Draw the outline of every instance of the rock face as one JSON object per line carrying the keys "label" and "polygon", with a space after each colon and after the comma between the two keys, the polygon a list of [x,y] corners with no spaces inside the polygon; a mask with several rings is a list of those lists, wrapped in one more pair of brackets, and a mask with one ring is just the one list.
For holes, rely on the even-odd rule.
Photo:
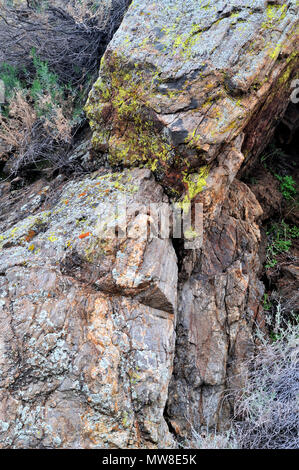
{"label": "rock face", "polygon": [[[18,191],[8,196],[6,202],[14,212],[11,218],[12,226],[1,233],[0,296],[1,313],[0,318],[0,394],[1,398],[0,419],[1,447],[21,448],[26,447],[84,447],[138,447],[169,446],[173,442],[163,417],[172,370],[175,338],[174,326],[177,292],[177,261],[175,252],[169,240],[143,240],[126,237],[120,239],[103,237],[96,224],[100,220],[110,223],[114,202],[119,195],[128,199],[128,232],[138,225],[138,216],[147,217],[144,203],[165,201],[161,187],[155,183],[148,170],[135,170],[124,174],[94,174],[90,177],[58,187],[36,185],[19,200]],[[58,202],[50,204],[51,210],[47,210],[47,198],[53,189],[60,192]],[[16,224],[15,215],[24,216],[29,210],[33,213]]]}
{"label": "rock face", "polygon": [[[243,361],[253,349],[252,331],[262,314],[260,304],[264,286],[259,280],[259,221],[263,211],[251,190],[236,178],[241,169],[248,167],[265,146],[287,105],[297,65],[298,2],[224,1],[134,0],[102,60],[100,75],[91,92],[86,108],[93,131],[94,161],[105,167],[90,175],[68,182],[58,179],[49,184],[43,181],[19,190],[7,183],[0,184],[1,209],[0,222],[0,447],[68,448],[159,447],[174,446],[174,437],[189,436],[191,427],[224,426],[233,404],[223,400],[224,389],[240,387],[245,373]],[[147,205],[154,203],[159,208],[173,199],[188,203],[203,203],[204,233],[202,249],[186,250],[182,244],[143,233],[142,228],[159,222],[150,218]],[[127,218],[115,206],[125,198],[127,202]],[[118,167],[113,174],[107,168],[107,163]]]}
{"label": "rock face", "polygon": [[260,233],[255,220],[262,214],[261,208],[254,196],[246,185],[236,180],[231,185],[229,193],[219,216],[206,231],[203,249],[194,261],[192,273],[188,280],[181,283],[177,324],[177,335],[173,377],[170,388],[167,413],[172,427],[178,435],[188,435],[191,425],[196,429],[201,424],[222,427],[231,410],[229,402],[223,401],[224,391],[242,386],[242,381],[245,377],[242,364],[254,346],[252,335],[254,323],[259,321],[260,311],[260,299],[264,291],[264,286],[258,279],[260,267],[258,252]]}
{"label": "rock face", "polygon": [[217,0],[213,2],[194,0],[160,0],[153,2],[134,0],[121,26],[108,47],[103,59],[99,78],[94,87],[86,107],[92,129],[94,146],[113,163],[121,163],[128,166],[144,164],[152,169],[165,187],[179,193],[188,191],[191,198],[197,192],[192,175],[198,174],[199,168],[208,170],[212,178],[219,165],[224,148],[242,134],[245,138],[242,148],[243,154],[250,163],[263,148],[271,135],[274,126],[285,110],[292,90],[290,85],[298,70],[298,2],[291,0],[284,2],[239,0],[228,2]]}
{"label": "rock face", "polygon": [[258,318],[263,287],[258,279],[260,268],[258,254],[260,236],[256,220],[262,217],[262,209],[250,189],[235,179],[239,172],[248,169],[267,144],[279,120],[286,110],[292,90],[291,83],[298,75],[298,2],[246,1],[216,2],[171,0],[150,3],[143,0],[135,0],[108,48],[102,61],[100,75],[90,95],[86,108],[93,131],[93,144],[103,161],[126,166],[145,166],[150,168],[169,194],[184,201],[202,202],[204,212],[204,243],[200,252],[180,253],[182,277],[179,287],[179,300],[175,362],[166,415],[175,433],[181,435],[202,424],[215,425],[225,421],[229,405],[223,405],[222,395],[225,388],[243,380],[231,377],[241,373],[239,365],[252,348],[252,327]]}

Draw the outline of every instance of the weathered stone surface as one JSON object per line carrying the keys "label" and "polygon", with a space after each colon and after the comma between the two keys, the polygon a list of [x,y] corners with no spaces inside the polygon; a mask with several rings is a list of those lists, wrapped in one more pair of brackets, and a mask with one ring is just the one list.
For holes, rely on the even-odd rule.
{"label": "weathered stone surface", "polygon": [[86,109],[93,132],[94,149],[112,164],[148,166],[171,196],[203,204],[205,227],[203,249],[192,253],[181,252],[181,273],[174,372],[169,395],[167,413],[173,430],[179,435],[186,434],[190,428],[223,423],[229,406],[221,407],[223,390],[228,386],[237,386],[242,361],[251,350],[253,323],[259,318],[260,300],[263,294],[263,285],[258,279],[260,267],[258,255],[260,236],[256,220],[263,217],[263,211],[250,189],[235,179],[240,171],[249,168],[268,142],[289,101],[292,81],[298,74],[298,2],[246,1],[216,2],[174,0],[150,2],[134,0],[120,28],[111,42],[102,60],[99,78],[90,94]]}
{"label": "weathered stone surface", "polygon": [[224,401],[224,391],[242,385],[241,364],[248,357],[253,348],[252,329],[260,310],[260,299],[264,291],[263,285],[258,279],[260,267],[258,253],[260,234],[256,220],[262,213],[261,207],[254,196],[245,184],[235,181],[232,185],[227,199],[220,214],[206,230],[204,247],[200,255],[196,258],[191,277],[181,285],[179,300],[179,309],[177,323],[177,335],[173,377],[170,388],[168,402],[168,416],[172,427],[178,435],[188,435],[191,425],[198,430],[203,425],[222,426],[229,415],[229,403]]}
{"label": "weathered stone surface", "polygon": [[263,212],[262,216],[263,220],[267,220],[276,213],[279,213],[281,209],[283,198],[280,188],[279,182],[271,172],[262,166],[261,166],[254,171],[254,176],[249,184],[250,188],[255,195],[261,205]]}
{"label": "weathered stone surface", "polygon": [[[260,235],[257,223],[264,215],[257,199],[248,187],[236,179],[239,173],[250,166],[266,144],[289,99],[291,81],[297,74],[298,2],[232,1],[158,0],[154,2],[135,0],[103,57],[99,78],[92,89],[86,108],[93,131],[94,153],[84,143],[72,158],[86,161],[89,169],[99,162],[107,166],[88,176],[66,181],[60,177],[51,183],[41,181],[20,190],[21,181],[0,184],[1,211],[0,220],[0,446],[18,448],[165,447],[174,445],[171,429],[178,437],[189,435],[191,426],[224,426],[232,404],[223,400],[224,390],[242,386],[243,362],[253,348],[252,330],[261,315],[260,301],[265,288],[259,280],[260,262],[258,254]],[[147,238],[142,228],[159,221],[149,219],[148,204],[152,202],[159,207],[169,202],[167,195],[185,202],[202,202],[204,214],[204,238],[201,250],[185,250],[176,243],[176,253],[170,239]],[[126,221],[115,209],[117,202],[126,199],[128,209]],[[116,173],[108,173],[107,162],[118,166]],[[120,171],[120,167],[142,166],[146,168]],[[106,237],[116,229],[120,237]],[[292,267],[286,275],[297,276]]]}
{"label": "weathered stone surface", "polygon": [[[72,275],[81,281],[92,283],[100,290],[137,297],[144,302],[173,313],[176,308],[176,287],[177,279],[176,256],[169,240],[154,239],[149,241],[146,237],[141,237],[133,231],[149,218],[146,211],[150,202],[161,203],[166,200],[161,187],[155,184],[148,169],[140,173],[132,172],[125,174],[94,175],[91,179],[75,181],[66,187],[55,207],[27,217],[21,223],[0,234],[0,248],[6,248],[6,255],[2,270],[14,263],[17,255],[21,263],[30,264],[34,260],[41,263],[40,257],[56,258],[65,273]],[[21,209],[23,213],[40,203],[41,196],[47,192],[47,187],[34,197],[30,196],[28,204],[24,204]],[[112,236],[112,232],[117,224],[121,230],[121,224],[126,224],[128,237],[117,238]],[[127,218],[122,222],[122,214],[117,212],[119,197],[122,202],[127,199]],[[159,259],[158,265],[150,266],[153,259]],[[119,217],[119,223],[114,222]]]}
{"label": "weathered stone surface", "polygon": [[86,107],[94,133],[93,138],[94,146],[101,152],[108,152],[109,162],[127,165],[147,165],[154,170],[165,186],[177,190],[180,194],[189,190],[190,198],[194,189],[190,183],[189,175],[208,165],[210,171],[220,165],[218,160],[227,144],[231,144],[243,131],[245,139],[242,149],[247,161],[252,161],[266,144],[278,119],[286,109],[291,91],[290,84],[298,70],[298,2],[291,0],[284,2],[236,0],[229,3],[219,0],[213,2],[173,0],[150,2],[143,0],[135,0],[131,5],[121,26],[108,47],[103,59],[99,79],[95,84]]}
{"label": "weathered stone surface", "polygon": [[[148,170],[135,170],[124,174],[110,174],[96,173],[89,177],[64,184],[57,202],[48,210],[42,204],[35,214],[33,201],[40,203],[39,194],[29,191],[20,208],[20,201],[15,196],[16,212],[20,216],[29,210],[33,213],[1,233],[0,294],[0,402],[0,446],[17,448],[32,447],[66,448],[71,447],[155,447],[172,445],[172,440],[163,417],[172,370],[174,347],[174,313],[176,309],[177,285],[177,266],[175,252],[169,240],[129,239],[102,239],[97,227],[104,219],[109,222],[114,200],[120,194],[128,198],[128,227],[134,228],[149,202],[165,201],[161,187],[155,183]],[[41,194],[48,193],[45,186]]]}

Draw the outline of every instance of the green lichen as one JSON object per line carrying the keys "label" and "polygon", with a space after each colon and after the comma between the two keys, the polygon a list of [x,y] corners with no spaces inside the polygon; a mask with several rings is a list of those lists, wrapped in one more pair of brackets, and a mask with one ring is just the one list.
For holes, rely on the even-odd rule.
{"label": "green lichen", "polygon": [[279,55],[282,48],[282,44],[280,43],[279,43],[274,46],[276,47],[270,47],[269,54],[271,58],[271,59],[276,60]]}
{"label": "green lichen", "polygon": [[289,66],[279,79],[279,83],[282,84],[287,82],[289,78],[292,71],[292,67]]}
{"label": "green lichen", "polygon": [[224,134],[237,128],[238,126],[238,124],[237,120],[235,120],[230,123],[224,128],[219,132],[222,134]]}
{"label": "green lichen", "polygon": [[272,5],[268,5],[266,9],[266,14],[267,18],[266,19],[262,24],[262,28],[265,29],[272,29],[278,25],[286,16],[287,10],[288,10],[288,6],[285,2],[283,5],[278,5],[274,4]]}
{"label": "green lichen", "polygon": [[130,426],[129,421],[129,417],[127,412],[125,410],[123,413],[122,424],[122,426],[125,428],[129,428]]}
{"label": "green lichen", "polygon": [[193,240],[197,238],[198,236],[198,232],[197,232],[191,227],[185,230],[184,231],[184,235],[185,239],[189,240]]}
{"label": "green lichen", "polygon": [[297,57],[298,57],[298,51],[294,51],[294,53],[293,51],[287,59],[286,58],[286,63],[289,64],[289,62],[290,62]]}
{"label": "green lichen", "polygon": [[189,211],[191,201],[201,192],[202,192],[205,187],[207,183],[207,178],[209,174],[209,166],[205,165],[206,166],[202,166],[196,174],[186,174],[188,173],[183,174],[182,180],[185,185],[186,189],[186,193],[183,199],[180,203],[181,207],[185,213]]}
{"label": "green lichen", "polygon": [[176,18],[176,22],[170,27],[165,27],[161,29],[165,36],[160,42],[164,47],[163,51],[167,51],[171,56],[178,54],[182,56],[182,58],[187,59],[191,58],[193,54],[193,48],[200,40],[201,35],[202,31],[199,25],[194,23],[191,27],[189,31],[182,34],[176,34],[180,29],[180,22],[182,19],[182,15]]}
{"label": "green lichen", "polygon": [[[193,197],[199,189],[194,187],[194,182],[188,180],[188,168],[184,163],[184,159],[161,131],[161,124],[153,118],[152,99],[161,94],[162,74],[158,69],[146,69],[143,64],[129,64],[125,58],[114,53],[106,56],[101,66],[101,76],[91,92],[85,108],[88,117],[93,131],[92,141],[95,148],[106,155],[108,162],[113,166],[136,167],[147,167],[156,174],[158,178],[168,190],[173,190],[176,195],[182,194],[185,185],[188,190],[188,198]],[[200,35],[199,26],[194,24],[191,28],[188,35],[176,36],[173,43],[175,48],[179,48],[181,52],[188,55],[188,50],[193,47]],[[174,100],[182,93],[188,85],[187,81],[179,90],[170,90],[166,88],[165,99]],[[194,136],[188,139],[188,146],[199,150],[198,136]],[[163,30],[165,34],[174,34],[176,28],[174,26]],[[215,98],[210,98],[209,105],[213,102]],[[210,84],[210,89],[215,85]]]}
{"label": "green lichen", "polygon": [[[157,166],[158,160],[162,165],[167,162],[172,150],[170,145],[159,134],[153,122],[150,118],[148,108],[148,97],[152,94],[152,89],[156,84],[159,71],[152,72],[152,80],[135,64],[134,69],[127,70],[123,62],[116,54],[110,59],[110,63],[102,65],[102,72],[105,78],[105,85],[102,78],[96,82],[96,86],[90,95],[85,108],[86,113],[89,118],[93,132],[92,142],[95,148],[105,145],[109,148],[109,162],[113,165],[121,164],[125,166],[147,166],[152,169]],[[147,90],[145,87],[145,83],[151,83]],[[106,115],[106,111],[112,117]]]}
{"label": "green lichen", "polygon": [[185,144],[190,147],[196,147],[199,151],[200,149],[200,143],[201,139],[200,135],[196,133],[197,129],[196,128],[191,132],[189,133],[185,140]]}

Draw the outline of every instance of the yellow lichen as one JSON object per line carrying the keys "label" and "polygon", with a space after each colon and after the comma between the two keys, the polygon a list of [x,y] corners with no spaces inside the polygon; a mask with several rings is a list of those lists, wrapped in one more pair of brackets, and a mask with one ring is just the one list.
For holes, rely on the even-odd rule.
{"label": "yellow lichen", "polygon": [[268,5],[266,9],[266,14],[267,18],[262,24],[262,28],[265,29],[269,29],[273,28],[280,22],[285,18],[287,12],[288,6],[285,2],[283,5]]}
{"label": "yellow lichen", "polygon": [[205,165],[199,169],[198,173],[189,175],[184,173],[182,180],[185,184],[186,188],[186,193],[183,199],[180,204],[184,212],[188,212],[189,210],[191,201],[204,189],[207,183],[207,178],[209,174],[209,166]]}

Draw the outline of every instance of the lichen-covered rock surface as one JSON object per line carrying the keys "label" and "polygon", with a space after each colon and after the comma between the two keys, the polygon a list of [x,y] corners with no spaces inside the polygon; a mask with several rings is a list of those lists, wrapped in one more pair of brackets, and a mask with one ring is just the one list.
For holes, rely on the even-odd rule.
{"label": "lichen-covered rock surface", "polygon": [[[298,2],[196,0],[134,0],[102,59],[99,78],[90,93],[86,108],[93,134],[93,150],[88,157],[89,165],[101,167],[93,173],[68,181],[59,176],[50,183],[42,180],[18,190],[14,183],[2,182],[0,188],[0,446],[4,448],[56,448],[173,447],[177,438],[190,437],[191,428],[224,427],[234,405],[223,396],[225,391],[241,387],[246,373],[244,362],[252,351],[254,326],[262,321],[261,300],[265,289],[261,281],[259,220],[263,219],[263,210],[250,188],[237,177],[249,167],[268,142],[277,123],[287,107],[291,90],[290,85],[298,72]],[[145,236],[142,228],[159,222],[150,218],[149,203],[155,203],[158,208],[174,200],[203,204],[204,230],[202,249],[186,250],[184,241]],[[126,220],[115,207],[126,198],[128,211]],[[109,236],[116,229],[117,237]]]}
{"label": "lichen-covered rock surface", "polygon": [[[0,292],[0,446],[6,448],[47,447],[51,448],[136,447],[171,446],[172,438],[163,417],[172,370],[175,338],[174,325],[177,297],[177,261],[175,252],[169,240],[153,239],[103,237],[103,227],[96,226],[100,222],[111,228],[115,219],[116,198],[127,196],[128,205],[127,232],[132,234],[140,225],[140,217],[147,217],[148,202],[160,203],[164,198],[162,188],[155,183],[148,170],[136,170],[125,173],[96,173],[83,179],[56,186],[37,184],[27,190],[10,191],[3,185],[2,208],[7,209],[6,222],[7,230],[1,232]],[[60,196],[51,195],[54,189]]]}
{"label": "lichen-covered rock surface", "polygon": [[93,88],[86,109],[93,131],[93,141],[95,148],[107,155],[110,162],[128,165],[147,165],[154,171],[165,187],[180,194],[187,192],[193,197],[194,191],[191,175],[198,173],[199,168],[208,168],[212,177],[225,147],[243,133],[245,139],[242,149],[247,160],[251,160],[265,145],[276,121],[283,113],[288,103],[291,81],[298,72],[298,2],[291,0],[280,2],[260,0],[253,2],[246,0],[223,1],[189,0],[158,0],[154,2],[143,0],[134,0],[120,28],[111,42],[103,58],[99,78]]}

